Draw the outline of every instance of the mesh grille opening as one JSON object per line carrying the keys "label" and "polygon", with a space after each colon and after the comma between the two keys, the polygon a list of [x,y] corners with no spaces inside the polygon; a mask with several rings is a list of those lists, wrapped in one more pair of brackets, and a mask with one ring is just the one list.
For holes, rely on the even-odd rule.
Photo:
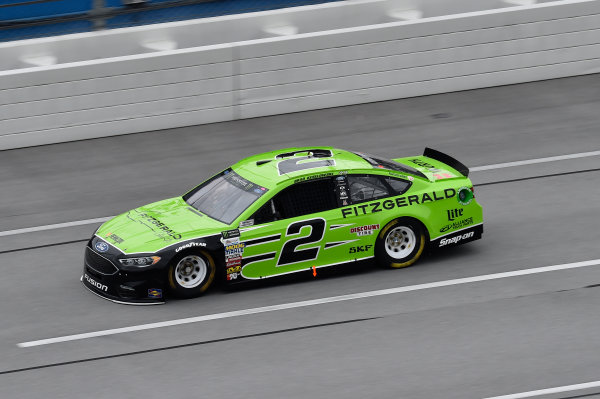
{"label": "mesh grille opening", "polygon": [[105,258],[97,254],[88,247],[87,246],[85,256],[85,262],[88,268],[92,269],[98,273],[105,275],[110,275],[114,274],[118,272],[118,268],[111,262]]}

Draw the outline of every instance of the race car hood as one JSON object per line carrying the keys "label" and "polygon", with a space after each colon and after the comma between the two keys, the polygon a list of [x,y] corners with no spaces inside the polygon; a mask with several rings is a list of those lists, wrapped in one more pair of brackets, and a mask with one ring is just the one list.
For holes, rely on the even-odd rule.
{"label": "race car hood", "polygon": [[146,205],[132,210],[118,216],[104,223],[95,234],[125,253],[153,253],[168,246],[193,238],[217,234],[226,229],[227,225],[204,215],[188,205],[181,197],[175,197]]}

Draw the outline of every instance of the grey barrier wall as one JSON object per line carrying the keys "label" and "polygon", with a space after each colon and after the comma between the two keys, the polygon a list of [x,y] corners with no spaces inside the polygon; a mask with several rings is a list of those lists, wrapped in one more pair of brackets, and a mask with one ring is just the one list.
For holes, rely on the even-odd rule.
{"label": "grey barrier wall", "polygon": [[[211,19],[49,39],[8,43],[0,47],[0,149],[5,149],[177,127],[478,88],[600,72],[600,0],[567,0],[539,3],[529,0],[486,1],[398,0],[367,0]],[[470,10],[475,3],[487,6],[487,10]]]}

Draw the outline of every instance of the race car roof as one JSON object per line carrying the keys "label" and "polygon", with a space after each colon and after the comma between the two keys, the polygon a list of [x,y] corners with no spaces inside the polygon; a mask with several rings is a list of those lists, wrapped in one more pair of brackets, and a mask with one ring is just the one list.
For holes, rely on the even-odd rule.
{"label": "race car roof", "polygon": [[290,179],[296,179],[302,176],[364,169],[373,169],[372,165],[360,156],[349,151],[327,147],[295,147],[268,152],[251,156],[242,160],[231,166],[235,172],[255,183],[270,188]]}

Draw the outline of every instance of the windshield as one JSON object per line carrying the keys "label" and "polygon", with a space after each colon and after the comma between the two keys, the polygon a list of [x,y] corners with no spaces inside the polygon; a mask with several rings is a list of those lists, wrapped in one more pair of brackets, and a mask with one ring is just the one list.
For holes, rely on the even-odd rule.
{"label": "windshield", "polygon": [[228,169],[199,186],[184,196],[183,199],[190,205],[201,212],[212,218],[227,224],[231,224],[237,217],[261,196],[269,190],[253,183],[242,177],[230,169]]}

